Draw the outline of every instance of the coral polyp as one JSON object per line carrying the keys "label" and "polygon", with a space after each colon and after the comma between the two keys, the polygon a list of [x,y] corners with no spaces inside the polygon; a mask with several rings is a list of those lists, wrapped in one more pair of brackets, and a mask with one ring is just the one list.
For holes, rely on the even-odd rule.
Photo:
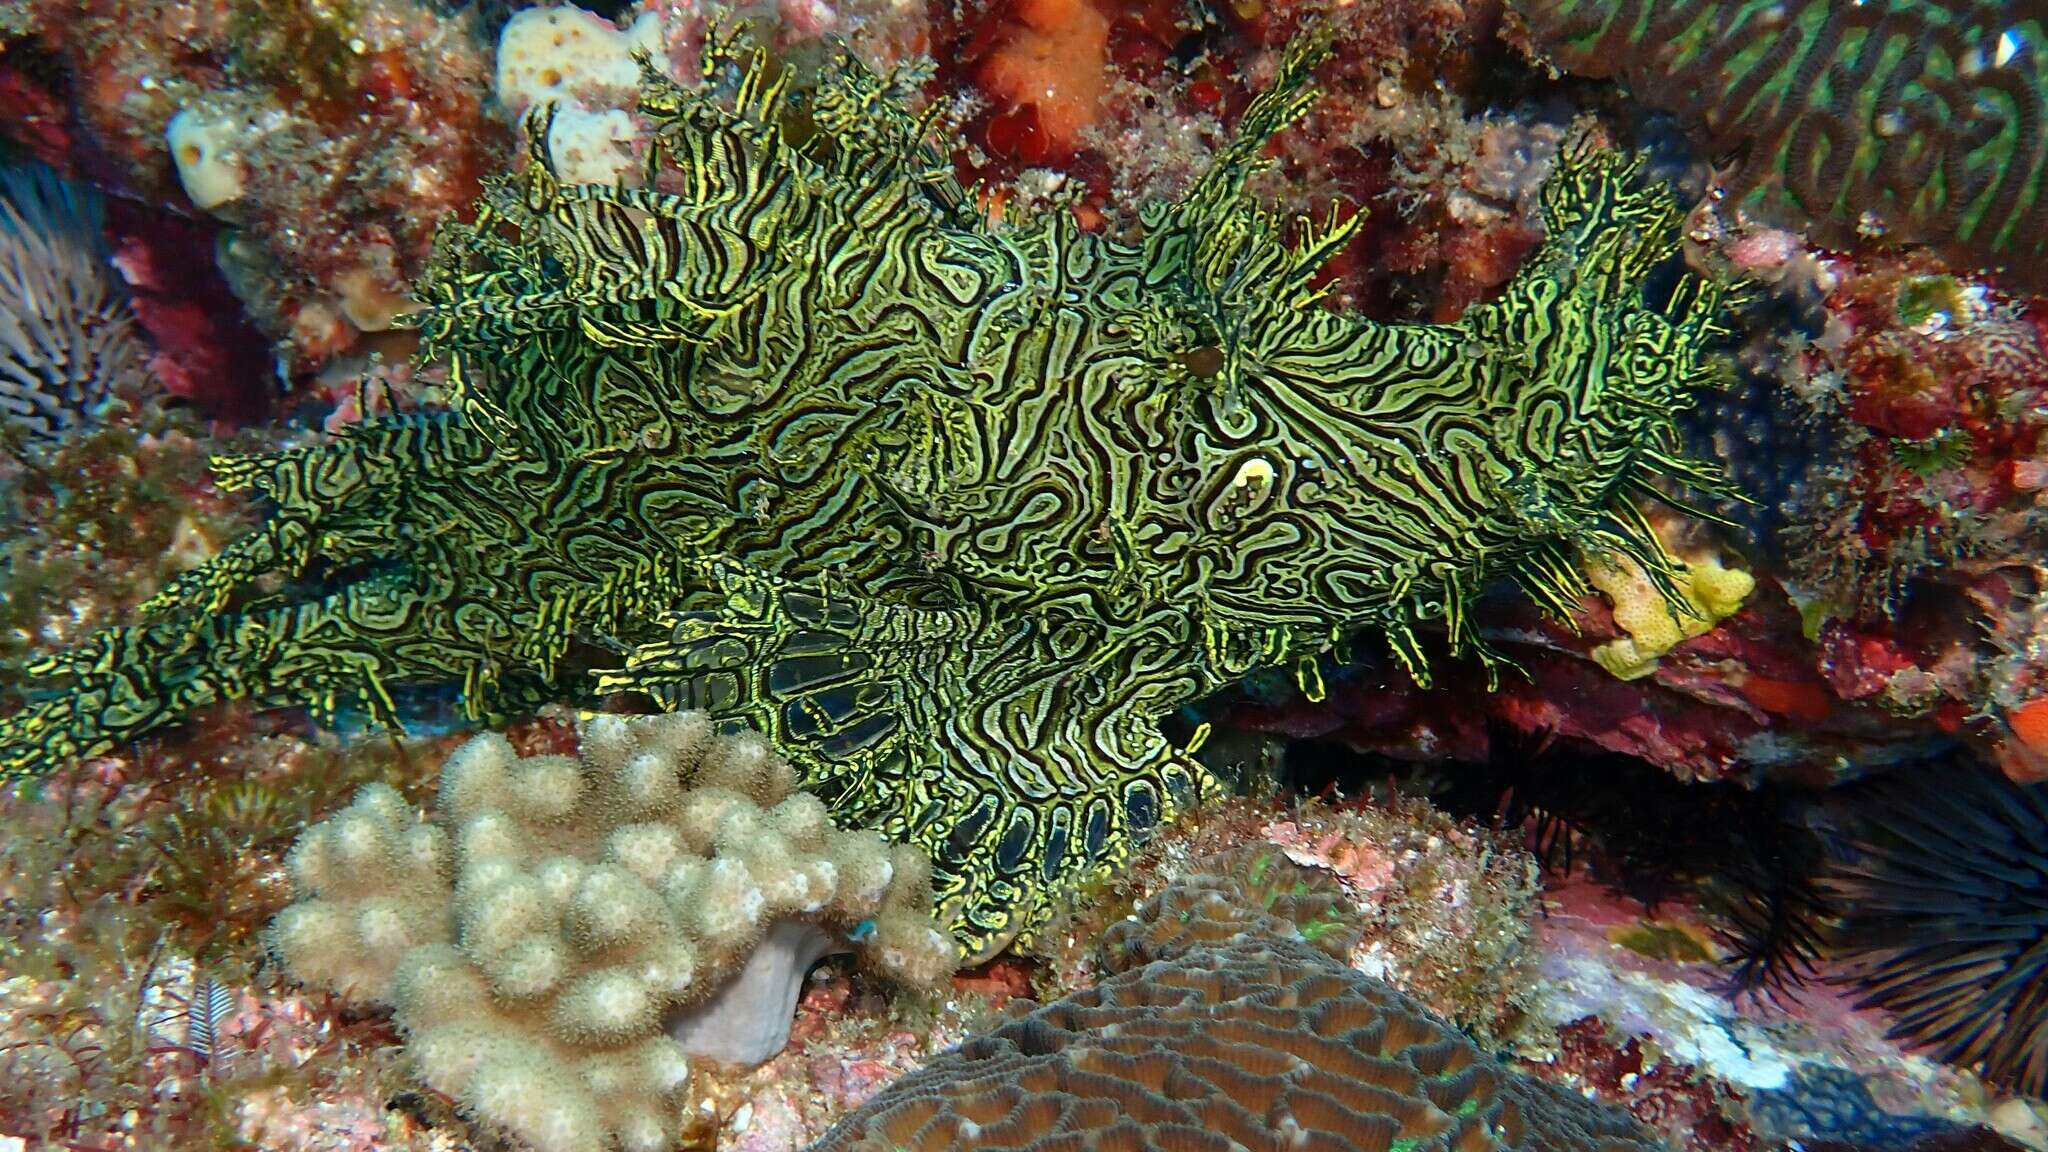
{"label": "coral polyp", "polygon": [[1425,683],[1424,630],[1495,664],[1469,613],[1480,587],[1509,578],[1559,614],[1588,591],[1581,556],[1624,556],[1678,613],[1692,612],[1637,501],[1718,478],[1680,454],[1671,416],[1719,375],[1709,354],[1727,289],[1684,273],[1649,281],[1678,247],[1678,210],[1666,194],[1638,186],[1638,164],[1578,137],[1542,197],[1549,238],[1505,294],[1446,326],[1387,326],[1320,306],[1319,272],[1351,236],[1356,216],[1285,222],[1246,193],[1269,139],[1308,107],[1324,39],[1300,38],[1211,167],[1180,201],[1151,209],[1135,244],[1083,233],[1069,213],[990,223],[932,135],[943,109],[909,110],[919,71],[877,76],[842,54],[808,93],[723,34],[706,44],[704,88],[648,77],[641,110],[657,124],[646,188],[561,184],[542,146],[521,178],[496,183],[471,224],[444,224],[417,324],[426,357],[445,360],[455,413],[369,421],[310,448],[219,462],[219,483],[269,498],[270,520],[146,605],[144,619],[42,663],[28,708],[0,722],[0,771],[18,775],[110,749],[224,697],[329,711],[352,699],[395,724],[397,685],[456,684],[473,716],[508,714],[557,696],[632,693],[762,728],[840,818],[927,850],[942,912],[968,955],[986,954],[1035,921],[1050,890],[1122,858],[1132,841],[1220,785],[1158,727],[1162,717],[1258,667],[1290,669],[1314,696],[1321,654],[1356,634],[1378,634]]}

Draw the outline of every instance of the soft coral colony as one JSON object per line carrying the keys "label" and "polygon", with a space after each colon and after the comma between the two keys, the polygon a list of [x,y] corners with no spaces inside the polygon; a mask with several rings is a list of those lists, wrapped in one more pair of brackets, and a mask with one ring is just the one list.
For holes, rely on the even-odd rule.
{"label": "soft coral colony", "polygon": [[269,497],[268,521],[146,604],[142,620],[39,664],[29,706],[0,723],[0,769],[25,775],[105,751],[225,698],[330,711],[351,699],[396,724],[398,685],[458,685],[473,717],[506,716],[552,698],[632,693],[766,731],[838,817],[931,853],[938,905],[966,955],[988,954],[1039,918],[1049,890],[1120,858],[1134,839],[1221,784],[1161,732],[1161,718],[1257,667],[1289,668],[1314,696],[1320,655],[1361,632],[1380,635],[1420,682],[1428,678],[1421,627],[1495,664],[1467,612],[1480,586],[1507,576],[1561,615],[1587,590],[1581,557],[1624,556],[1684,612],[1669,557],[1636,502],[1718,479],[1679,454],[1672,416],[1717,375],[1708,355],[1726,288],[1686,273],[1653,295],[1645,278],[1677,250],[1678,210],[1664,193],[1636,187],[1636,165],[1581,138],[1568,148],[1542,199],[1549,239],[1502,296],[1449,325],[1384,325],[1319,307],[1318,273],[1356,221],[1281,220],[1245,192],[1269,138],[1305,111],[1326,40],[1304,34],[1212,166],[1181,201],[1148,209],[1135,244],[1083,233],[1065,212],[992,224],[951,173],[927,115],[906,110],[916,74],[876,76],[842,54],[808,94],[724,33],[706,44],[702,89],[647,78],[642,110],[658,123],[646,189],[560,184],[542,146],[521,178],[492,185],[473,224],[444,224],[418,318],[425,356],[446,361],[455,412],[383,419],[277,455],[219,460],[220,483]]}

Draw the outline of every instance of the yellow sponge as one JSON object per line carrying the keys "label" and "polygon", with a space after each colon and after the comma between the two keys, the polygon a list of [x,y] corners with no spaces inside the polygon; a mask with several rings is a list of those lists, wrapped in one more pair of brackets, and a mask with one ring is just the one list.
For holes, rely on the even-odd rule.
{"label": "yellow sponge", "polygon": [[1632,680],[1653,672],[1659,658],[1685,640],[1705,633],[1739,609],[1756,585],[1753,575],[1743,570],[1726,568],[1712,554],[1695,558],[1676,568],[1673,581],[1693,611],[1687,616],[1665,600],[1639,564],[1624,556],[1589,560],[1586,565],[1589,581],[1608,597],[1615,622],[1627,635],[1594,648],[1593,659],[1619,679]]}

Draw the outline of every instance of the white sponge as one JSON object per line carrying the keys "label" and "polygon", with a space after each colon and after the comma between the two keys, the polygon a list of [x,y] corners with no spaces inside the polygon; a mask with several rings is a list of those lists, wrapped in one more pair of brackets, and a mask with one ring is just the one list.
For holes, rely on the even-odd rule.
{"label": "white sponge", "polygon": [[201,210],[210,210],[240,198],[246,189],[246,171],[237,147],[250,127],[242,118],[217,114],[199,106],[186,107],[170,119],[165,135],[182,185],[190,201]]}
{"label": "white sponge", "polygon": [[558,180],[566,184],[613,184],[633,169],[633,146],[640,134],[631,116],[618,108],[594,113],[574,104],[560,106],[549,131],[548,146]]}
{"label": "white sponge", "polygon": [[566,105],[572,101],[597,109],[630,107],[638,89],[639,73],[632,53],[639,50],[658,55],[661,49],[660,20],[653,12],[644,12],[623,31],[602,17],[572,6],[528,8],[517,13],[507,22],[499,39],[495,93],[501,105],[515,118],[536,103],[551,101]]}

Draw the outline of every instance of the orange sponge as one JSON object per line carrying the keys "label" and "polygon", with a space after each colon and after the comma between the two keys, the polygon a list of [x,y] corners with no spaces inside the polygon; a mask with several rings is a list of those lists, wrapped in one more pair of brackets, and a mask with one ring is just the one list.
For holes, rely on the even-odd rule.
{"label": "orange sponge", "polygon": [[1076,145],[1080,131],[1093,122],[1105,98],[1108,81],[1108,21],[1090,0],[1021,0],[1014,6],[1014,24],[1003,44],[983,63],[978,79],[984,90],[1010,104],[1035,106],[1039,126],[1050,143],[1066,149]]}

